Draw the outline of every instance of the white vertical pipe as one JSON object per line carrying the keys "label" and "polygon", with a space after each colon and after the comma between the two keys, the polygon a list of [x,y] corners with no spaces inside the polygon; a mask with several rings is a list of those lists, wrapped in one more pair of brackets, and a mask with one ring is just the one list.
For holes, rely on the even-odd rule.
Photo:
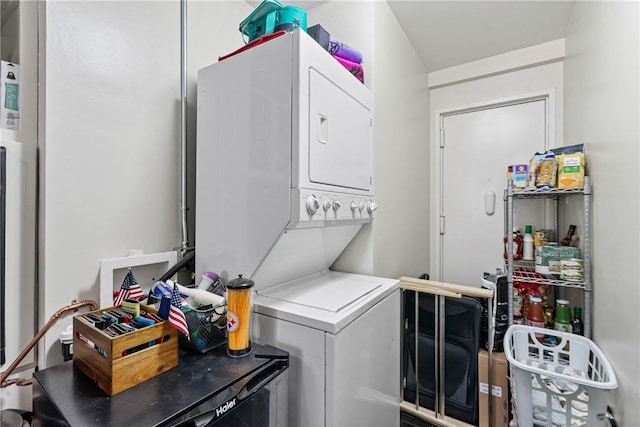
{"label": "white vertical pipe", "polygon": [[181,179],[180,210],[182,230],[182,236],[181,249],[183,253],[187,249],[188,245],[187,214],[187,204],[186,200],[187,196],[187,58],[186,54],[187,50],[187,0],[181,0],[181,47],[180,51],[181,57],[181,124],[180,128],[181,132]]}

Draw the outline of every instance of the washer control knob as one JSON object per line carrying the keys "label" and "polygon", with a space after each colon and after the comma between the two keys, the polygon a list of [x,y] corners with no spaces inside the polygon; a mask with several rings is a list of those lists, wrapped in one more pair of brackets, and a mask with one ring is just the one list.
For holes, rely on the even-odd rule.
{"label": "washer control knob", "polygon": [[367,211],[370,215],[371,214],[378,208],[377,204],[374,202],[370,201],[368,202]]}
{"label": "washer control knob", "polygon": [[307,211],[310,215],[314,215],[320,207],[320,203],[318,199],[315,195],[310,195],[306,200],[306,207]]}
{"label": "washer control knob", "polygon": [[333,203],[333,210],[336,211],[341,207],[341,203],[338,200],[334,200]]}
{"label": "washer control knob", "polygon": [[354,211],[357,209],[357,205],[355,201],[352,201],[350,204],[350,208],[353,212]]}
{"label": "washer control knob", "polygon": [[365,206],[364,202],[360,201],[362,202],[359,202],[358,206],[358,210],[360,211],[364,210]]}
{"label": "washer control knob", "polygon": [[326,199],[325,199],[323,203],[323,208],[325,212],[329,210],[332,204],[330,200]]}

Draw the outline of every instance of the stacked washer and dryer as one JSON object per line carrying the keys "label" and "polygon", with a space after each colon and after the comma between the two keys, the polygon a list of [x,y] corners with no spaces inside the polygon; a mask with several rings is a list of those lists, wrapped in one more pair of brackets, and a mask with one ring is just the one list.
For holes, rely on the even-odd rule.
{"label": "stacked washer and dryer", "polygon": [[400,293],[397,280],[331,271],[330,266],[364,225],[371,222],[377,206],[374,199],[372,126],[373,94],[304,32],[297,30],[202,69],[198,75],[196,253],[197,278],[203,271],[218,271],[227,281],[241,274],[255,281],[254,307],[252,339],[261,344],[271,344],[290,352],[288,422],[290,426],[342,425],[399,426],[400,378]]}

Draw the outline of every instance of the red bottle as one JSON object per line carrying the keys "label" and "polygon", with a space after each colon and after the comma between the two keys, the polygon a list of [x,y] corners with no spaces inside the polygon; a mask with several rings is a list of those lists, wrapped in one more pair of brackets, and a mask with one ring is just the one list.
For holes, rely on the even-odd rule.
{"label": "red bottle", "polygon": [[[528,305],[526,313],[526,324],[535,327],[544,328],[545,326],[544,309],[543,311],[542,299],[538,296],[530,296]],[[536,338],[544,338],[544,334],[536,333]]]}
{"label": "red bottle", "polygon": [[[513,261],[522,260],[522,251],[523,239],[518,229],[514,227],[513,232],[513,245],[511,249],[511,253],[513,254]],[[509,252],[508,236],[505,236],[503,240],[504,240],[504,251],[503,255],[506,260]]]}

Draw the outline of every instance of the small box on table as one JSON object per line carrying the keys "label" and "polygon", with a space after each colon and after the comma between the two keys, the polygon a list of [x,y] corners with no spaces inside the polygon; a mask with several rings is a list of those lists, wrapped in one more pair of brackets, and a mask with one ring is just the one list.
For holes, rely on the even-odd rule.
{"label": "small box on table", "polygon": [[[104,391],[111,396],[130,388],[172,368],[178,366],[178,344],[177,331],[166,321],[147,326],[125,334],[113,337],[93,325],[85,316],[92,314],[100,315],[118,307],[111,307],[77,315],[73,319],[73,341],[74,347],[73,364],[92,380]],[[141,304],[141,309],[149,313],[156,313],[156,309]]]}

